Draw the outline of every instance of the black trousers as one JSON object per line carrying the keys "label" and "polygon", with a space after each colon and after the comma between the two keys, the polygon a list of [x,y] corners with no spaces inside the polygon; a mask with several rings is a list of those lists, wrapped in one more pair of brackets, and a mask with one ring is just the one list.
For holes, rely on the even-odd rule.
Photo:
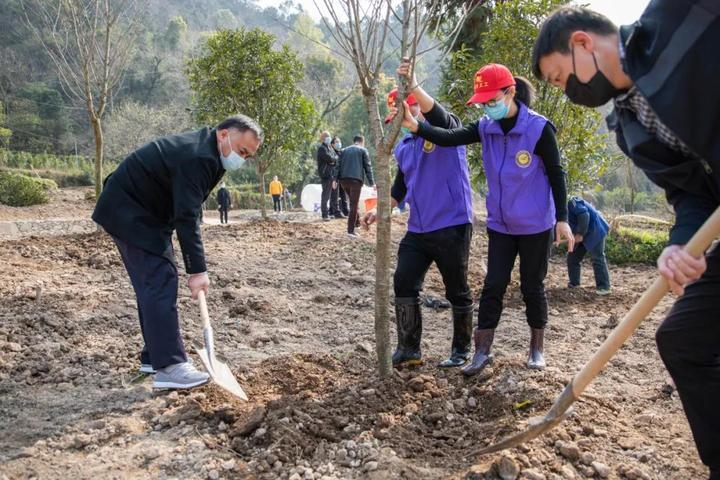
{"label": "black trousers", "polygon": [[720,396],[720,244],[706,256],[707,270],[699,280],[687,286],[684,295],[677,300],[656,333],[657,346],[661,357],[675,383],[693,434],[701,460],[711,469],[713,479],[720,478],[720,411],[716,405]]}
{"label": "black trousers", "polygon": [[339,211],[343,214],[347,216],[349,215],[349,210],[348,197],[345,191],[340,182],[339,181],[338,190],[338,205]]}
{"label": "black trousers", "polygon": [[425,276],[430,266],[434,261],[441,274],[445,287],[447,300],[454,306],[465,307],[473,304],[471,292],[467,281],[468,263],[472,233],[472,223],[450,227],[427,233],[419,233],[407,232],[399,245],[397,266],[394,276],[394,292],[396,297],[410,297],[417,298],[422,288]]}
{"label": "black trousers", "polygon": [[187,361],[179,325],[177,306],[178,274],[175,263],[168,258],[156,255],[134,246],[123,240],[113,237],[120,253],[135,292],[142,336],[145,343],[140,356],[141,363],[151,364],[156,369]]}
{"label": "black trousers", "polygon": [[355,229],[358,225],[359,219],[359,201],[361,194],[363,182],[360,180],[349,178],[339,180],[343,187],[349,198],[350,204],[347,225],[347,229],[348,233],[354,233]]}
{"label": "black trousers", "polygon": [[553,229],[536,234],[528,235],[511,235],[501,233],[488,229],[488,270],[483,287],[479,304],[478,329],[495,329],[499,323],[502,312],[504,295],[510,280],[516,257],[520,257],[521,292],[526,306],[527,323],[533,328],[542,329],[547,324],[548,307],[544,284],[548,268],[548,261],[553,238]]}
{"label": "black trousers", "polygon": [[280,195],[272,195],[273,203],[273,210],[277,212],[281,212]]}
{"label": "black trousers", "polygon": [[338,192],[337,188],[333,189],[332,184],[335,179],[332,178],[321,179],[322,190],[321,195],[321,212],[323,218],[336,215],[338,212],[337,204],[338,200]]}
{"label": "black trousers", "polygon": [[226,208],[220,207],[219,210],[220,218],[220,222],[223,223],[228,223],[228,208]]}

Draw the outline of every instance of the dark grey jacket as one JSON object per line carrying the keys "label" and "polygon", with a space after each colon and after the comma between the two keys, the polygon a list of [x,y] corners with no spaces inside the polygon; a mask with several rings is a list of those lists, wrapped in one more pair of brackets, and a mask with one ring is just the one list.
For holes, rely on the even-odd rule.
{"label": "dark grey jacket", "polygon": [[625,50],[624,69],[640,92],[647,98],[655,113],[700,159],[685,157],[662,143],[641,125],[633,112],[626,109],[616,109],[608,119],[608,126],[616,132],[618,145],[651,180],[664,189],[668,200],[675,208],[676,220],[670,234],[670,244],[684,244],[720,203],[720,93],[714,86],[720,79],[720,63],[717,59],[717,51],[720,44],[720,3],[714,0],[653,0],[636,23],[630,26],[621,27],[620,34]]}
{"label": "dark grey jacket", "polygon": [[157,255],[173,258],[171,238],[173,230],[177,230],[186,272],[190,274],[207,271],[199,222],[203,203],[225,172],[220,159],[217,145],[216,130],[208,128],[203,129],[160,138],[149,143],[130,154],[105,181],[105,186],[99,198],[92,218],[110,234]]}
{"label": "dark grey jacket", "polygon": [[353,145],[343,150],[339,160],[338,175],[338,179],[355,179],[362,182],[367,177],[367,182],[370,186],[374,185],[374,180],[368,152],[365,148],[357,145]]}

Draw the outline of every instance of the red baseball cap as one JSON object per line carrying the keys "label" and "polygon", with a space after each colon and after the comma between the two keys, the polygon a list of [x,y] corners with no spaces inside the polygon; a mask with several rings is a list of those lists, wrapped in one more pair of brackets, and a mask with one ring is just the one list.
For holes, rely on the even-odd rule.
{"label": "red baseball cap", "polygon": [[503,65],[492,63],[484,66],[475,73],[474,82],[474,95],[465,103],[468,105],[479,103],[486,103],[495,97],[500,90],[516,84],[514,77],[508,68]]}
{"label": "red baseball cap", "polygon": [[[392,91],[390,91],[387,97],[387,106],[390,108],[395,107],[398,91],[395,87]],[[413,94],[410,94],[406,99],[407,103],[411,106],[417,104],[417,101]],[[393,118],[392,114],[389,114],[384,121],[387,125]]]}

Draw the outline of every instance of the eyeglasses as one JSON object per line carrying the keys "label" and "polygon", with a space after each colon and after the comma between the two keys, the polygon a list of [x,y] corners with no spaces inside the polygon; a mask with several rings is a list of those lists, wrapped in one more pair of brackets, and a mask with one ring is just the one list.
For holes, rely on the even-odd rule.
{"label": "eyeglasses", "polygon": [[489,101],[484,103],[476,103],[473,105],[477,108],[494,107],[504,100],[504,98],[507,94],[510,88],[506,88],[502,90],[503,96],[503,98],[497,100],[495,99]]}

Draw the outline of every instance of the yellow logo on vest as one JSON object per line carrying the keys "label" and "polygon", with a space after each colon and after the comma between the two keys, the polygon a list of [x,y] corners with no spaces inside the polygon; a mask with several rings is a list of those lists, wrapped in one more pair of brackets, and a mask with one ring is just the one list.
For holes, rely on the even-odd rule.
{"label": "yellow logo on vest", "polygon": [[516,155],[516,164],[522,168],[526,168],[530,166],[532,159],[531,154],[525,150],[520,150]]}
{"label": "yellow logo on vest", "polygon": [[436,147],[433,143],[427,140],[425,140],[423,146],[423,151],[426,153],[430,153],[434,151]]}

